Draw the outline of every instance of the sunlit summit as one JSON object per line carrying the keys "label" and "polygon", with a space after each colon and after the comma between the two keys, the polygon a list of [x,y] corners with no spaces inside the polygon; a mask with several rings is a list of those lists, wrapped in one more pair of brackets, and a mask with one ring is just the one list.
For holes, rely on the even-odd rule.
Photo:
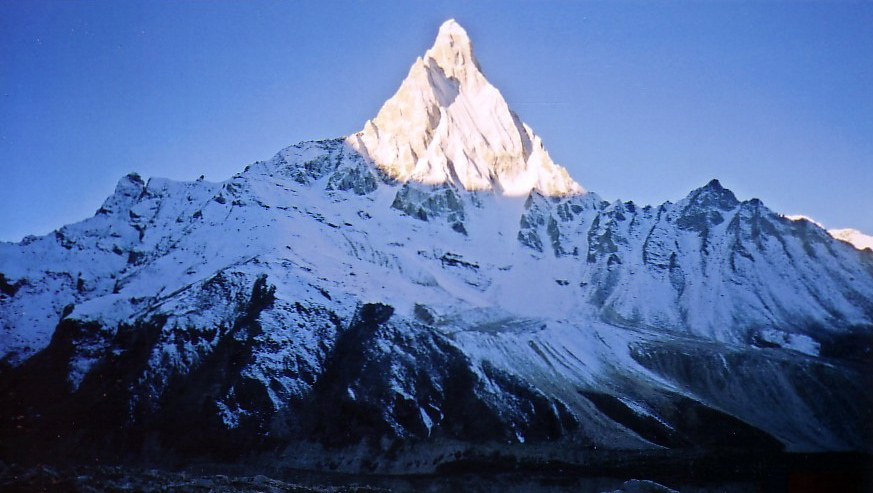
{"label": "sunlit summit", "polygon": [[534,188],[544,195],[564,196],[585,191],[569,175],[565,169],[552,161],[538,136],[510,109],[500,93],[484,76],[473,53],[472,44],[465,30],[455,20],[448,20],[440,28],[435,43],[422,58],[417,59],[396,94],[384,104],[375,119],[366,122],[363,130],[349,137],[348,142],[390,176],[401,181],[416,181],[430,184],[453,183],[467,190],[493,190],[508,195],[524,196]]}

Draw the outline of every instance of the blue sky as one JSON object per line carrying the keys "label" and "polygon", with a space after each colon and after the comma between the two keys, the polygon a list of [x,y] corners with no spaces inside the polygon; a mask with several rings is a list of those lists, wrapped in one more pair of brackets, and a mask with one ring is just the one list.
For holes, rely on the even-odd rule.
{"label": "blue sky", "polygon": [[484,72],[513,108],[542,138],[554,160],[565,166],[580,184],[606,198],[652,204],[677,200],[716,177],[742,199],[757,197],[777,212],[810,215],[830,228],[851,227],[873,234],[873,2],[867,1],[596,2],[547,0],[540,1],[320,2],[262,1],[238,2],[85,2],[0,1],[0,240],[19,240],[27,234],[40,234],[92,215],[126,172],[184,180],[224,180],[256,160],[267,159],[281,148],[304,140],[337,137],[357,131],[396,90],[414,60],[430,46],[441,21],[454,17],[467,29]]}

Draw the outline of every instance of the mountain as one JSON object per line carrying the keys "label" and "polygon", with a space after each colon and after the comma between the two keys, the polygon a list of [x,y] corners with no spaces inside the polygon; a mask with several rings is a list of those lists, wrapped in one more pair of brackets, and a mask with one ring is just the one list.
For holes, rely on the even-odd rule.
{"label": "mountain", "polygon": [[497,89],[486,80],[473,53],[471,42],[463,28],[452,19],[441,26],[434,46],[415,62],[396,94],[384,104],[375,119],[367,122],[363,130],[347,139],[350,145],[391,177],[402,182],[412,181],[431,184],[449,183],[466,190],[494,190],[506,195],[525,196],[534,188],[542,194],[559,196],[583,192],[582,188],[570,178],[565,169],[554,164],[545,150],[539,137],[512,112]]}
{"label": "mountain", "polygon": [[652,206],[605,200],[585,190],[549,158],[538,136],[513,113],[481,72],[464,29],[449,20],[395,94],[361,132],[344,138],[296,144],[222,182],[181,182],[127,175],[93,217],[43,236],[0,245],[0,461],[131,460],[159,463],[245,460],[293,468],[398,473],[442,471],[496,457],[542,464],[583,463],[621,455],[869,451],[873,393],[868,368],[873,340],[873,251],[856,249],[808,221],[792,221],[754,200],[740,201],[715,179],[678,202]]}
{"label": "mountain", "polygon": [[[860,250],[869,249],[873,250],[873,237],[867,235],[856,229],[847,228],[845,229],[833,229],[827,230],[828,234],[834,238],[848,243]],[[819,227],[824,229],[824,225],[809,217],[801,215],[786,215],[785,217],[793,221],[807,221]]]}
{"label": "mountain", "polygon": [[846,229],[837,229],[829,230],[828,233],[835,238],[849,243],[859,250],[867,249],[873,250],[873,237],[866,235],[855,229],[848,228]]}

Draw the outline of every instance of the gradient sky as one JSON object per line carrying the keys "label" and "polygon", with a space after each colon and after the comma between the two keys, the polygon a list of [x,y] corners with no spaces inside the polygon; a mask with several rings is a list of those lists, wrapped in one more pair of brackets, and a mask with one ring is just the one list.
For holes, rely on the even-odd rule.
{"label": "gradient sky", "polygon": [[622,199],[648,205],[677,200],[716,177],[742,199],[757,197],[777,212],[809,215],[830,228],[853,227],[873,234],[873,2],[832,1],[618,2],[551,1],[307,2],[276,1],[212,2],[0,1],[0,239],[17,241],[27,234],[42,234],[92,215],[126,172],[191,181],[201,175],[218,182],[298,141],[344,136],[358,130],[396,90],[413,62],[431,45],[441,22],[454,17],[470,34],[483,71],[521,117],[540,136],[555,161],[565,166],[580,184],[608,200]]}

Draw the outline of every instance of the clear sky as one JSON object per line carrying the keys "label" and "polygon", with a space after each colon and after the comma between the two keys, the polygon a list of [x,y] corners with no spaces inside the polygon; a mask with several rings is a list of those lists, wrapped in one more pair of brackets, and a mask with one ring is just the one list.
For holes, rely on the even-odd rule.
{"label": "clear sky", "polygon": [[397,88],[413,62],[431,45],[441,22],[454,17],[470,34],[483,71],[518,114],[540,135],[555,161],[565,166],[581,185],[608,200],[622,199],[648,205],[677,200],[716,177],[742,199],[757,197],[776,212],[810,215],[829,228],[852,227],[873,234],[873,1],[654,1],[650,2],[522,1],[369,1],[125,2],[0,1],[0,240],[19,240],[27,234],[41,234],[92,215],[126,172],[191,181],[201,175],[218,182],[298,141],[343,136],[359,130]]}

